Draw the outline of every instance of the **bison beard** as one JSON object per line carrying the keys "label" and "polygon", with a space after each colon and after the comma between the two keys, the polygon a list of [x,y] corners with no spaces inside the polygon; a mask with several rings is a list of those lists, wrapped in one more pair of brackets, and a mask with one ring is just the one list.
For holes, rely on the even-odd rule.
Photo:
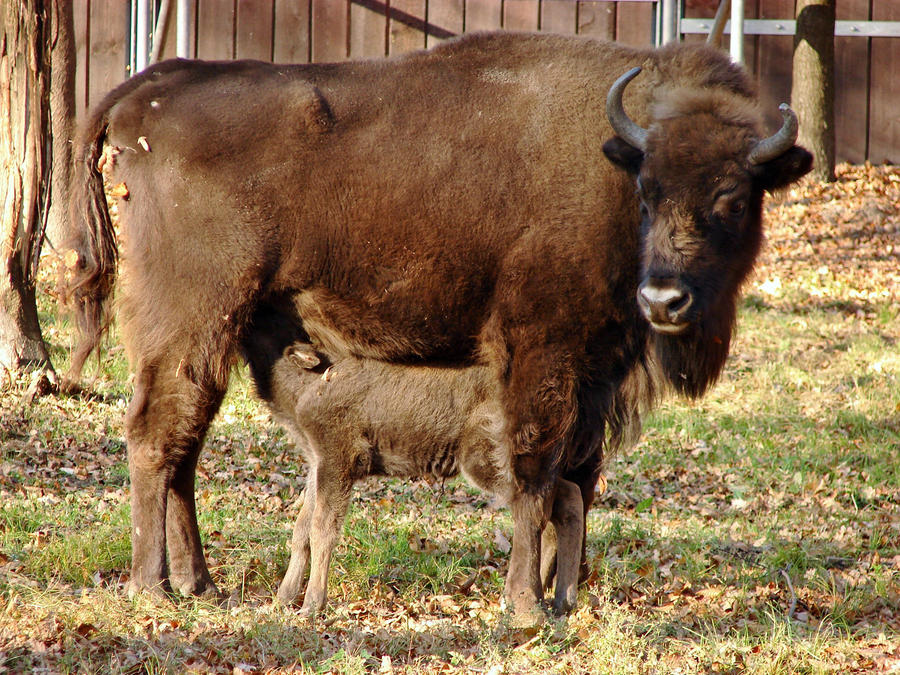
{"label": "bison beard", "polygon": [[[547,35],[477,34],[392,60],[325,65],[169,61],[154,66],[112,91],[88,119],[78,140],[71,243],[79,261],[63,291],[78,311],[84,332],[70,380],[99,340],[116,268],[116,249],[103,189],[104,176],[118,189],[125,272],[119,317],[136,384],[126,421],[132,491],[132,591],[173,587],[185,593],[217,593],[203,556],[194,503],[194,470],[205,433],[220,404],[234,359],[241,352],[253,363],[255,345],[278,334],[288,343],[307,338],[327,353],[403,363],[430,361],[486,367],[499,384],[500,448],[512,469],[513,544],[504,595],[525,621],[539,617],[541,536],[560,480],[579,486],[585,511],[591,505],[604,454],[626,443],[661,387],[699,396],[717,377],[727,354],[739,288],[760,246],[762,191],[787,185],[810,169],[811,155],[795,145],[791,124],[766,139],[750,80],[725,54],[688,44],[643,51],[599,41]],[[274,364],[253,370],[262,397],[271,396]],[[633,73],[613,86],[613,76],[640,65],[643,74],[624,90]],[[608,91],[613,127],[602,114]]]}

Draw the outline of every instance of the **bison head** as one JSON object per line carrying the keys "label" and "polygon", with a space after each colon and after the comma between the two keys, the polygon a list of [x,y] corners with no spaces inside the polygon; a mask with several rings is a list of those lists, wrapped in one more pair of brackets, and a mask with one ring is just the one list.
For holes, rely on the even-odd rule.
{"label": "bison head", "polygon": [[670,373],[670,379],[684,392],[697,395],[716,377],[728,350],[740,285],[751,269],[762,242],[762,192],[787,185],[810,170],[812,161],[810,153],[794,144],[797,137],[797,117],[787,105],[782,104],[783,127],[771,137],[761,138],[755,101],[723,87],[676,88],[658,93],[651,109],[651,123],[646,130],[628,118],[622,106],[622,93],[626,86],[641,70],[636,67],[617,80],[608,93],[607,114],[616,136],[604,143],[604,152],[610,160],[636,177],[643,244],[641,279],[637,293],[638,306],[657,337],[657,350],[683,350],[675,370],[684,371],[684,361],[709,353],[711,363],[698,374]]}

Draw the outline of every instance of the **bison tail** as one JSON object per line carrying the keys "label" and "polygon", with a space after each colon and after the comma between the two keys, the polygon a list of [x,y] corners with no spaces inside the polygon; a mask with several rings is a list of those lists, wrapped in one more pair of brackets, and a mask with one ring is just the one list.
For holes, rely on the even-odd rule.
{"label": "bison tail", "polygon": [[87,358],[97,349],[110,321],[109,302],[114,286],[117,272],[118,252],[115,233],[107,204],[101,165],[108,124],[108,109],[104,108],[94,112],[89,124],[81,132],[75,150],[75,163],[70,190],[69,221],[63,248],[63,261],[59,268],[58,289],[60,304],[74,315],[79,334],[78,343],[73,352],[71,366],[64,379],[64,386],[71,388],[76,386]]}

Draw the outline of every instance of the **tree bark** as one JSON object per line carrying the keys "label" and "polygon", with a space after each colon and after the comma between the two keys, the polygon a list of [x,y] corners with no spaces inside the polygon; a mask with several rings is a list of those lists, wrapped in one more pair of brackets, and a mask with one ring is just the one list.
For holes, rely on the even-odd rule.
{"label": "tree bark", "polygon": [[791,95],[792,106],[798,114],[800,121],[799,143],[813,153],[815,160],[812,176],[820,181],[835,181],[834,59],[835,0],[797,0],[796,11],[797,26],[794,41],[792,90]]}
{"label": "tree bark", "polygon": [[41,388],[48,388],[55,378],[48,352],[42,338],[36,306],[36,275],[44,233],[44,216],[47,206],[50,170],[49,128],[50,124],[49,103],[50,67],[49,0],[20,0],[3,2],[0,31],[0,159],[4,164],[0,180],[0,372],[11,378],[26,370],[37,370],[44,382]]}
{"label": "tree bark", "polygon": [[69,186],[72,172],[72,151],[75,127],[75,82],[76,54],[74,32],[73,2],[69,0],[54,0],[52,4],[53,21],[51,26],[52,34],[50,112],[52,127],[52,169],[50,207],[47,222],[47,238],[51,244],[60,240],[67,227],[68,219]]}

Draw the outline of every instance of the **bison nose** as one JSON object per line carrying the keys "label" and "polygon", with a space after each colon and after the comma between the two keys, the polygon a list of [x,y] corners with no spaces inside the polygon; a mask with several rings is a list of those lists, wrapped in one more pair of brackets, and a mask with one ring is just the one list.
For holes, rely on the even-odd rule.
{"label": "bison nose", "polygon": [[640,285],[638,292],[638,304],[645,317],[656,331],[664,333],[675,334],[683,332],[688,326],[688,313],[693,303],[693,299],[689,290],[679,283],[672,280],[658,281],[649,279]]}

